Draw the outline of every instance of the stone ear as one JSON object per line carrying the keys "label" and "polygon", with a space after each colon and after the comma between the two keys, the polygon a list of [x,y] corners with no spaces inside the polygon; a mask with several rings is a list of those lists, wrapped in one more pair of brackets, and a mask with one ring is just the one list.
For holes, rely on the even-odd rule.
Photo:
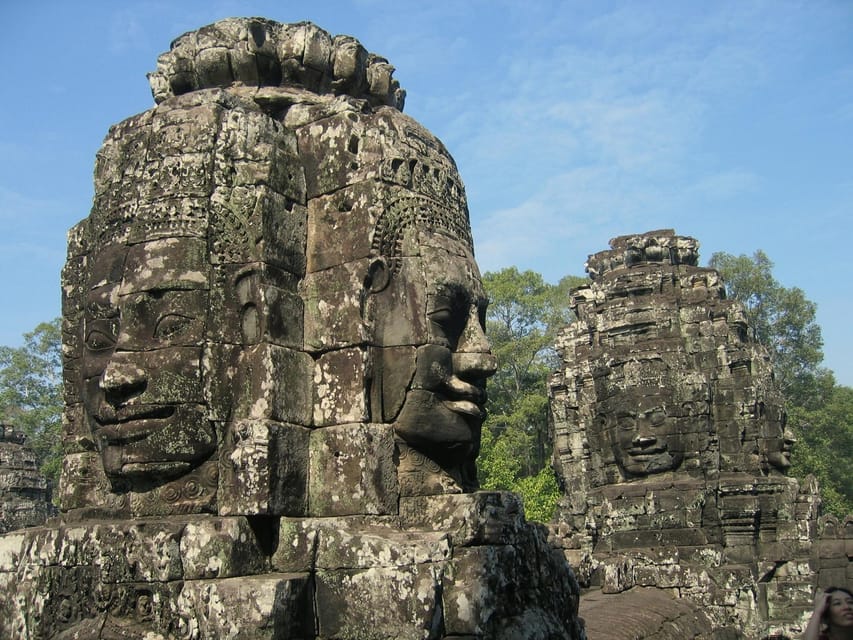
{"label": "stone ear", "polygon": [[372,260],[368,268],[368,272],[366,280],[366,287],[370,293],[377,293],[382,291],[388,286],[391,276],[391,270],[390,266],[384,257],[379,257]]}

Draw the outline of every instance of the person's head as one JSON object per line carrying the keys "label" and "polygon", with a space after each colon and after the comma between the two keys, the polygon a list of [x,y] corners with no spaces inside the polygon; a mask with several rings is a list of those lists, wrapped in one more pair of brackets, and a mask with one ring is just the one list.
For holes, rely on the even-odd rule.
{"label": "person's head", "polygon": [[853,628],[853,592],[847,588],[841,587],[829,587],[824,592],[827,596],[828,602],[823,622],[831,628]]}
{"label": "person's head", "polygon": [[497,368],[485,332],[486,296],[474,257],[464,196],[449,204],[421,195],[408,194],[390,202],[377,223],[366,285],[367,313],[375,347],[371,402],[375,420],[393,424],[398,438],[447,468],[471,463],[479,450],[480,430],[484,417],[485,381]]}

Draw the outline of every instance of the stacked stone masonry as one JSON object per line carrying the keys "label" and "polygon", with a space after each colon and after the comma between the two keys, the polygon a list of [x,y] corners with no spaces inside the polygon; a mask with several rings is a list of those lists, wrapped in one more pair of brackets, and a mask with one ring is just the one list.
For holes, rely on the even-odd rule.
{"label": "stacked stone masonry", "polygon": [[582,638],[576,581],[563,555],[548,545],[543,528],[525,522],[518,499],[510,494],[474,492],[486,380],[496,369],[483,328],[486,298],[474,258],[465,192],[453,160],[435,136],[401,112],[404,96],[387,62],[347,36],[331,36],[311,23],[283,24],[255,18],[225,20],[179,37],[149,76],[156,106],[111,128],[97,156],[92,213],[71,230],[63,282],[63,344],[66,405],[58,520],[0,538],[0,638],[278,638],[342,640],[393,638]]}
{"label": "stacked stone masonry", "polygon": [[[818,488],[813,480],[803,486],[787,475],[793,443],[767,352],[752,340],[741,304],[727,298],[718,272],[698,266],[698,241],[666,229],[612,239],[610,249],[590,256],[586,267],[592,282],[573,291],[571,304],[578,320],[561,332],[556,345],[563,365],[550,384],[550,417],[555,445],[554,464],[565,493],[553,527],[553,544],[563,548],[582,585],[591,590],[580,605],[591,638],[603,638],[601,615],[643,606],[650,620],[609,628],[608,638],[675,638],[756,639],[798,636],[810,614],[815,586],[850,585],[853,575],[847,522],[819,516]],[[666,599],[677,599],[682,609],[666,604]]]}
{"label": "stacked stone masonry", "polygon": [[18,529],[40,525],[57,512],[51,501],[50,488],[46,479],[38,470],[35,452],[26,445],[26,435],[10,425],[0,424],[0,534]]}

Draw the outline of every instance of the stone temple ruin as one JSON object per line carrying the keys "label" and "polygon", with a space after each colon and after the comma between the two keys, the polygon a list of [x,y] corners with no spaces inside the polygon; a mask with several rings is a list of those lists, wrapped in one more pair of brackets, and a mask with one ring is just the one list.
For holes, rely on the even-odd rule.
{"label": "stone temple ruin", "polygon": [[[0,637],[14,639],[196,639],[457,640],[714,639],[793,637],[809,611],[814,585],[850,584],[853,522],[818,517],[817,487],[786,477],[792,445],[766,353],[750,340],[741,306],[725,299],[718,273],[698,267],[698,242],[666,230],[618,238],[588,261],[591,283],[573,292],[577,320],[558,339],[562,365],[550,387],[556,470],[566,492],[551,530],[526,522],[516,495],[477,491],[476,468],[487,380],[497,368],[483,330],[486,298],[475,262],[465,192],[454,162],[439,140],[402,112],[404,96],[389,64],[348,36],[332,36],[310,23],[282,24],[256,18],[225,20],[179,37],[149,76],[156,106],[111,128],[97,156],[92,213],[72,229],[63,277],[64,453],[57,517],[10,522],[0,539]],[[29,459],[13,431],[2,431],[0,477],[32,492],[43,487],[19,469]]]}
{"label": "stone temple ruin", "polygon": [[111,128],[97,156],[92,213],[71,231],[63,284],[63,346],[66,401],[59,517],[42,526],[0,536],[0,638],[282,638],[303,639],[584,638],[577,618],[578,586],[563,555],[548,545],[545,527],[526,523],[517,496],[474,491],[486,380],[496,369],[483,329],[486,301],[473,253],[465,193],[453,160],[438,139],[402,113],[403,96],[389,63],[347,36],[331,36],[311,23],[281,24],[261,19],[228,19],[179,37],[149,76],[156,106]]}
{"label": "stone temple ruin", "polygon": [[853,520],[818,519],[818,491],[814,481],[804,486],[785,475],[790,463],[792,437],[786,429],[782,398],[775,387],[767,352],[750,338],[741,303],[726,298],[718,272],[698,266],[698,242],[666,230],[615,238],[610,249],[590,256],[587,267],[592,282],[573,291],[571,305],[578,321],[563,330],[557,344],[563,367],[551,378],[551,423],[555,440],[554,463],[565,492],[554,527],[556,544],[563,547],[581,583],[592,590],[583,594],[581,610],[590,638],[715,638],[797,638],[811,612],[814,587],[852,583]]}
{"label": "stone temple ruin", "polygon": [[26,435],[10,425],[0,424],[0,534],[13,530],[40,525],[56,513],[50,499],[50,490],[47,479],[38,471],[35,452],[26,443]]}

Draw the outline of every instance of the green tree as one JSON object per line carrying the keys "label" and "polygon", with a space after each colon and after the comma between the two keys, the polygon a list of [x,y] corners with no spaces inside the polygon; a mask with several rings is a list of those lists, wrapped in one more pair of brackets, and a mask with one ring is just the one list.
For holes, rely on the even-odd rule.
{"label": "green tree", "polygon": [[796,427],[797,440],[792,458],[792,474],[803,479],[807,474],[814,474],[820,485],[823,510],[842,517],[853,512],[853,388],[835,385],[827,394],[827,402],[819,408],[790,407],[789,422]]}
{"label": "green tree", "polygon": [[547,507],[551,503],[551,512],[559,494],[552,470],[543,466],[551,447],[547,441],[547,380],[557,361],[553,347],[557,329],[572,320],[568,304],[568,290],[586,279],[567,275],[556,286],[545,282],[541,275],[530,270],[521,272],[514,266],[499,271],[484,273],[484,284],[490,300],[487,316],[487,331],[499,369],[489,382],[489,416],[484,425],[479,467],[481,485],[488,489],[505,489],[521,493],[525,500],[527,516],[533,519],[550,519]]}
{"label": "green tree", "polygon": [[746,255],[734,256],[721,252],[712,254],[709,265],[719,271],[724,279],[727,295],[744,303],[749,326],[755,339],[769,349],[773,358],[775,375],[782,391],[792,405],[815,408],[825,400],[822,394],[832,387],[832,373],[820,366],[823,359],[823,341],[820,327],[816,321],[816,306],[798,287],[787,288],[778,283],[772,274],[773,263],[763,251],[758,250],[751,257]]}
{"label": "green tree", "polygon": [[60,318],[51,322],[39,324],[32,332],[24,334],[24,345],[18,349],[0,345],[0,419],[23,431],[28,436],[28,443],[35,451],[43,473],[54,482],[58,476],[61,460],[62,375]]}

